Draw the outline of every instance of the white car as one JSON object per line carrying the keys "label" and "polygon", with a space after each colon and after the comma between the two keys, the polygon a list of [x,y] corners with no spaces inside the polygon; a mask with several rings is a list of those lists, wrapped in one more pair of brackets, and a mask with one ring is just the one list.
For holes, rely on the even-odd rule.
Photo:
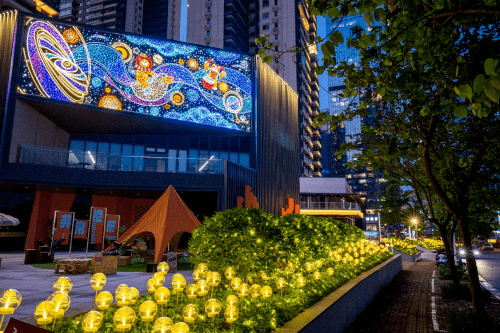
{"label": "white car", "polygon": [[481,251],[489,250],[491,251],[495,250],[493,248],[493,245],[490,243],[486,243],[481,247]]}

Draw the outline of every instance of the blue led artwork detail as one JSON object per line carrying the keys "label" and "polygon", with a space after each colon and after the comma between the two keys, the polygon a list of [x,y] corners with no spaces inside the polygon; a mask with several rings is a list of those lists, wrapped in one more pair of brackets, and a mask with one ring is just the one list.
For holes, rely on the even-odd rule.
{"label": "blue led artwork detail", "polygon": [[153,116],[249,132],[251,128],[252,100],[252,84],[251,61],[249,56],[225,51],[136,36],[106,32],[91,28],[84,28],[28,18],[26,25],[26,36],[23,50],[24,60],[18,92],[67,102],[92,105],[110,109],[133,112]]}

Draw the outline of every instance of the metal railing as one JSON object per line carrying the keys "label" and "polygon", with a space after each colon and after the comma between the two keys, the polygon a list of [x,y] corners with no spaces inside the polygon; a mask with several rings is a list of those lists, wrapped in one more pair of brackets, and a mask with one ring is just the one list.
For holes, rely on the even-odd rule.
{"label": "metal railing", "polygon": [[306,210],[361,210],[361,206],[358,204],[354,202],[347,202],[343,201],[345,202],[301,202],[300,204],[300,208]]}
{"label": "metal railing", "polygon": [[35,146],[22,145],[20,147],[18,163],[22,164],[41,165],[92,170],[123,171],[171,173],[192,173],[215,174],[221,174],[223,170],[223,160],[212,157],[208,158],[166,157],[134,156],[125,156],[106,154],[98,154],[87,151],[73,151],[65,149]]}

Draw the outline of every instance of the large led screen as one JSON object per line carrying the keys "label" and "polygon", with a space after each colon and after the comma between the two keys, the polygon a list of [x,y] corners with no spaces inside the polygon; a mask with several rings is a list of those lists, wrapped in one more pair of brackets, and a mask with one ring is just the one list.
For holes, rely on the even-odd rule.
{"label": "large led screen", "polygon": [[251,57],[244,55],[225,51],[131,35],[107,32],[89,27],[80,27],[28,18],[26,24],[23,48],[23,60],[22,71],[17,91],[22,94],[34,95],[65,102],[84,104],[110,109],[133,112],[158,117],[249,132],[251,128],[252,94]]}

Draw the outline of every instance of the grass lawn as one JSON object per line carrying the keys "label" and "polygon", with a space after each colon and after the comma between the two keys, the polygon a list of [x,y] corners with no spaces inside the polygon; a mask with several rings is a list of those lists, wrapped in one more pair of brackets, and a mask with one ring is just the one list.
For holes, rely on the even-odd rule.
{"label": "grass lawn", "polygon": [[[146,272],[146,264],[144,263],[132,263],[131,265],[125,266],[118,266],[117,269],[118,272]],[[54,270],[55,268],[55,262],[51,262],[53,263],[33,264],[32,265],[33,267],[38,268],[46,269],[50,269]],[[189,263],[178,263],[178,271],[181,271],[194,270],[194,265]]]}

